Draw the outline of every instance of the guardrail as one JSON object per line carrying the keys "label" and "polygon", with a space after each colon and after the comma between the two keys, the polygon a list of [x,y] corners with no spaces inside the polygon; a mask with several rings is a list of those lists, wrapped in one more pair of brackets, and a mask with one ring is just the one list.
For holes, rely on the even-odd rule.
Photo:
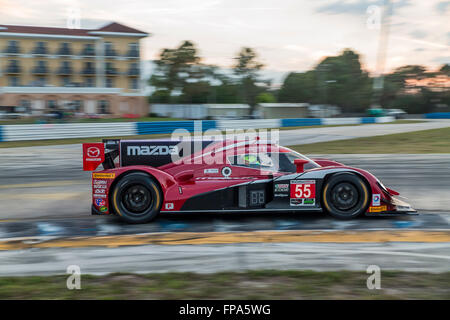
{"label": "guardrail", "polygon": [[51,124],[17,125],[8,125],[0,126],[0,141],[17,141],[40,140],[97,137],[128,136],[136,135],[159,134],[167,134],[172,132],[176,129],[183,129],[190,132],[201,131],[205,131],[209,129],[217,129],[221,130],[230,129],[254,129],[307,126],[326,125],[337,125],[371,123],[382,123],[394,121],[394,117],[364,117],[362,118],[325,118],[273,119],[233,120],[169,121],[143,122],[85,123]]}
{"label": "guardrail", "polygon": [[79,123],[59,124],[47,124],[25,125],[9,125],[1,126],[3,133],[0,137],[4,141],[14,141],[37,140],[57,139],[78,138],[117,136],[124,136],[136,134],[135,123],[126,122],[122,123],[97,123],[83,124]]}
{"label": "guardrail", "polygon": [[434,113],[428,113],[424,115],[426,117],[424,118],[433,119],[450,119],[450,112],[438,112]]}

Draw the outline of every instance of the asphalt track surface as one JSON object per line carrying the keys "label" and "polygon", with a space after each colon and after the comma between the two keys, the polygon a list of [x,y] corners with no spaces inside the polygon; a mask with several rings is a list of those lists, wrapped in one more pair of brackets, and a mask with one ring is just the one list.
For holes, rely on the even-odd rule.
{"label": "asphalt track surface", "polygon": [[[321,214],[288,215],[284,214],[250,215],[238,216],[229,214],[213,215],[169,215],[161,217],[151,224],[136,226],[125,225],[116,218],[90,216],[90,173],[81,171],[81,145],[55,146],[0,149],[0,270],[0,275],[16,275],[64,273],[67,266],[73,264],[79,265],[84,273],[192,271],[197,272],[235,271],[249,269],[266,269],[363,270],[373,263],[383,268],[412,271],[442,272],[449,270],[450,244],[448,240],[450,193],[450,154],[402,155],[323,155],[339,162],[369,170],[390,187],[400,192],[421,214],[417,216],[378,218],[363,217],[352,221],[338,221]],[[215,233],[266,232],[274,230],[280,232],[333,231],[362,232],[356,240],[340,243],[312,241],[277,242],[278,236],[271,235],[267,243],[240,242],[224,244],[209,242],[194,244],[175,243],[171,246],[151,243],[138,243],[110,248],[95,246],[95,239],[102,236],[123,237],[150,233],[150,235],[193,233],[192,238],[207,237]],[[434,121],[425,123],[398,125],[367,125],[363,127],[334,127],[281,131],[281,144],[287,145],[346,139],[364,136],[396,133],[450,126],[450,122]],[[92,239],[94,246],[76,247],[76,241],[69,242],[68,247],[50,246],[43,250],[38,247],[53,239],[73,239],[80,236]],[[428,231],[428,236],[418,236],[417,241],[398,241],[399,233],[405,230]],[[389,230],[394,236],[366,242],[368,230]],[[1,245],[6,239],[26,244],[24,248],[15,250],[1,249]],[[426,239],[435,239],[433,232],[448,232],[441,242],[427,242]]]}

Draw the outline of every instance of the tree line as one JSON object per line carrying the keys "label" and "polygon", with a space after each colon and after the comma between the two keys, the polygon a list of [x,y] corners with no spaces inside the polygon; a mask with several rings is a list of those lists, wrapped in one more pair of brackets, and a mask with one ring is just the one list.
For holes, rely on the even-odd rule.
{"label": "tree line", "polygon": [[421,113],[435,111],[437,109],[448,110],[450,103],[450,96],[447,82],[450,75],[450,65],[446,64],[436,71],[428,71],[423,65],[409,65],[398,68],[383,77],[383,90],[373,90],[375,80],[362,67],[359,54],[350,49],[345,49],[339,55],[324,58],[312,69],[305,72],[291,72],[285,78],[280,88],[272,88],[270,79],[262,78],[260,72],[264,66],[259,60],[255,50],[247,47],[242,48],[233,59],[234,63],[230,72],[213,65],[204,64],[194,43],[190,41],[184,41],[175,49],[164,48],[155,62],[156,67],[148,83],[156,89],[149,98],[151,103],[246,103],[253,107],[258,103],[267,102],[287,102],[337,105],[346,113],[360,113],[374,105],[380,105],[385,108],[400,108],[412,113]]}

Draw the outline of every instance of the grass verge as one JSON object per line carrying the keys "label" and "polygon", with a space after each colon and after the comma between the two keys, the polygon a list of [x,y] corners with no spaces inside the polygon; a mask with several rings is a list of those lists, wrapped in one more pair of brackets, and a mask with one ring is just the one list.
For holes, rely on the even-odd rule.
{"label": "grass verge", "polygon": [[149,274],[112,274],[104,276],[93,276],[85,275],[81,277],[81,290],[67,290],[66,285],[67,276],[27,277],[6,277],[0,278],[0,299],[450,299],[450,291],[448,287],[450,280],[450,272],[438,274],[389,271],[383,271],[381,275],[381,290],[368,290],[366,284],[368,273],[348,271],[330,272],[300,271],[250,271],[239,273],[226,272],[211,274],[179,273]]}
{"label": "grass verge", "polygon": [[[353,126],[360,126],[369,125],[367,124],[339,124],[337,125],[317,125],[309,126],[289,127],[283,127],[278,129],[282,131],[287,130],[308,129],[312,128],[331,127]],[[421,120],[394,120],[396,121],[385,123],[372,123],[372,125],[377,125],[384,124],[382,125],[391,124],[395,125],[398,124],[407,124],[422,123],[427,121]]]}
{"label": "grass verge", "polygon": [[387,135],[352,139],[301,145],[290,146],[292,149],[304,154],[365,154],[388,153],[450,153],[450,127],[445,128],[434,129]]}

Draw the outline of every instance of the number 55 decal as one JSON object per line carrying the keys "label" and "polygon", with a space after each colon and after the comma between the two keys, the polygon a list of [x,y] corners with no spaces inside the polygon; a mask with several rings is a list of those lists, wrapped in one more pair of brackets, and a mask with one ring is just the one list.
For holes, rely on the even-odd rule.
{"label": "number 55 decal", "polygon": [[315,198],[315,182],[314,180],[308,181],[292,180],[290,186],[290,198],[294,198],[307,199]]}

